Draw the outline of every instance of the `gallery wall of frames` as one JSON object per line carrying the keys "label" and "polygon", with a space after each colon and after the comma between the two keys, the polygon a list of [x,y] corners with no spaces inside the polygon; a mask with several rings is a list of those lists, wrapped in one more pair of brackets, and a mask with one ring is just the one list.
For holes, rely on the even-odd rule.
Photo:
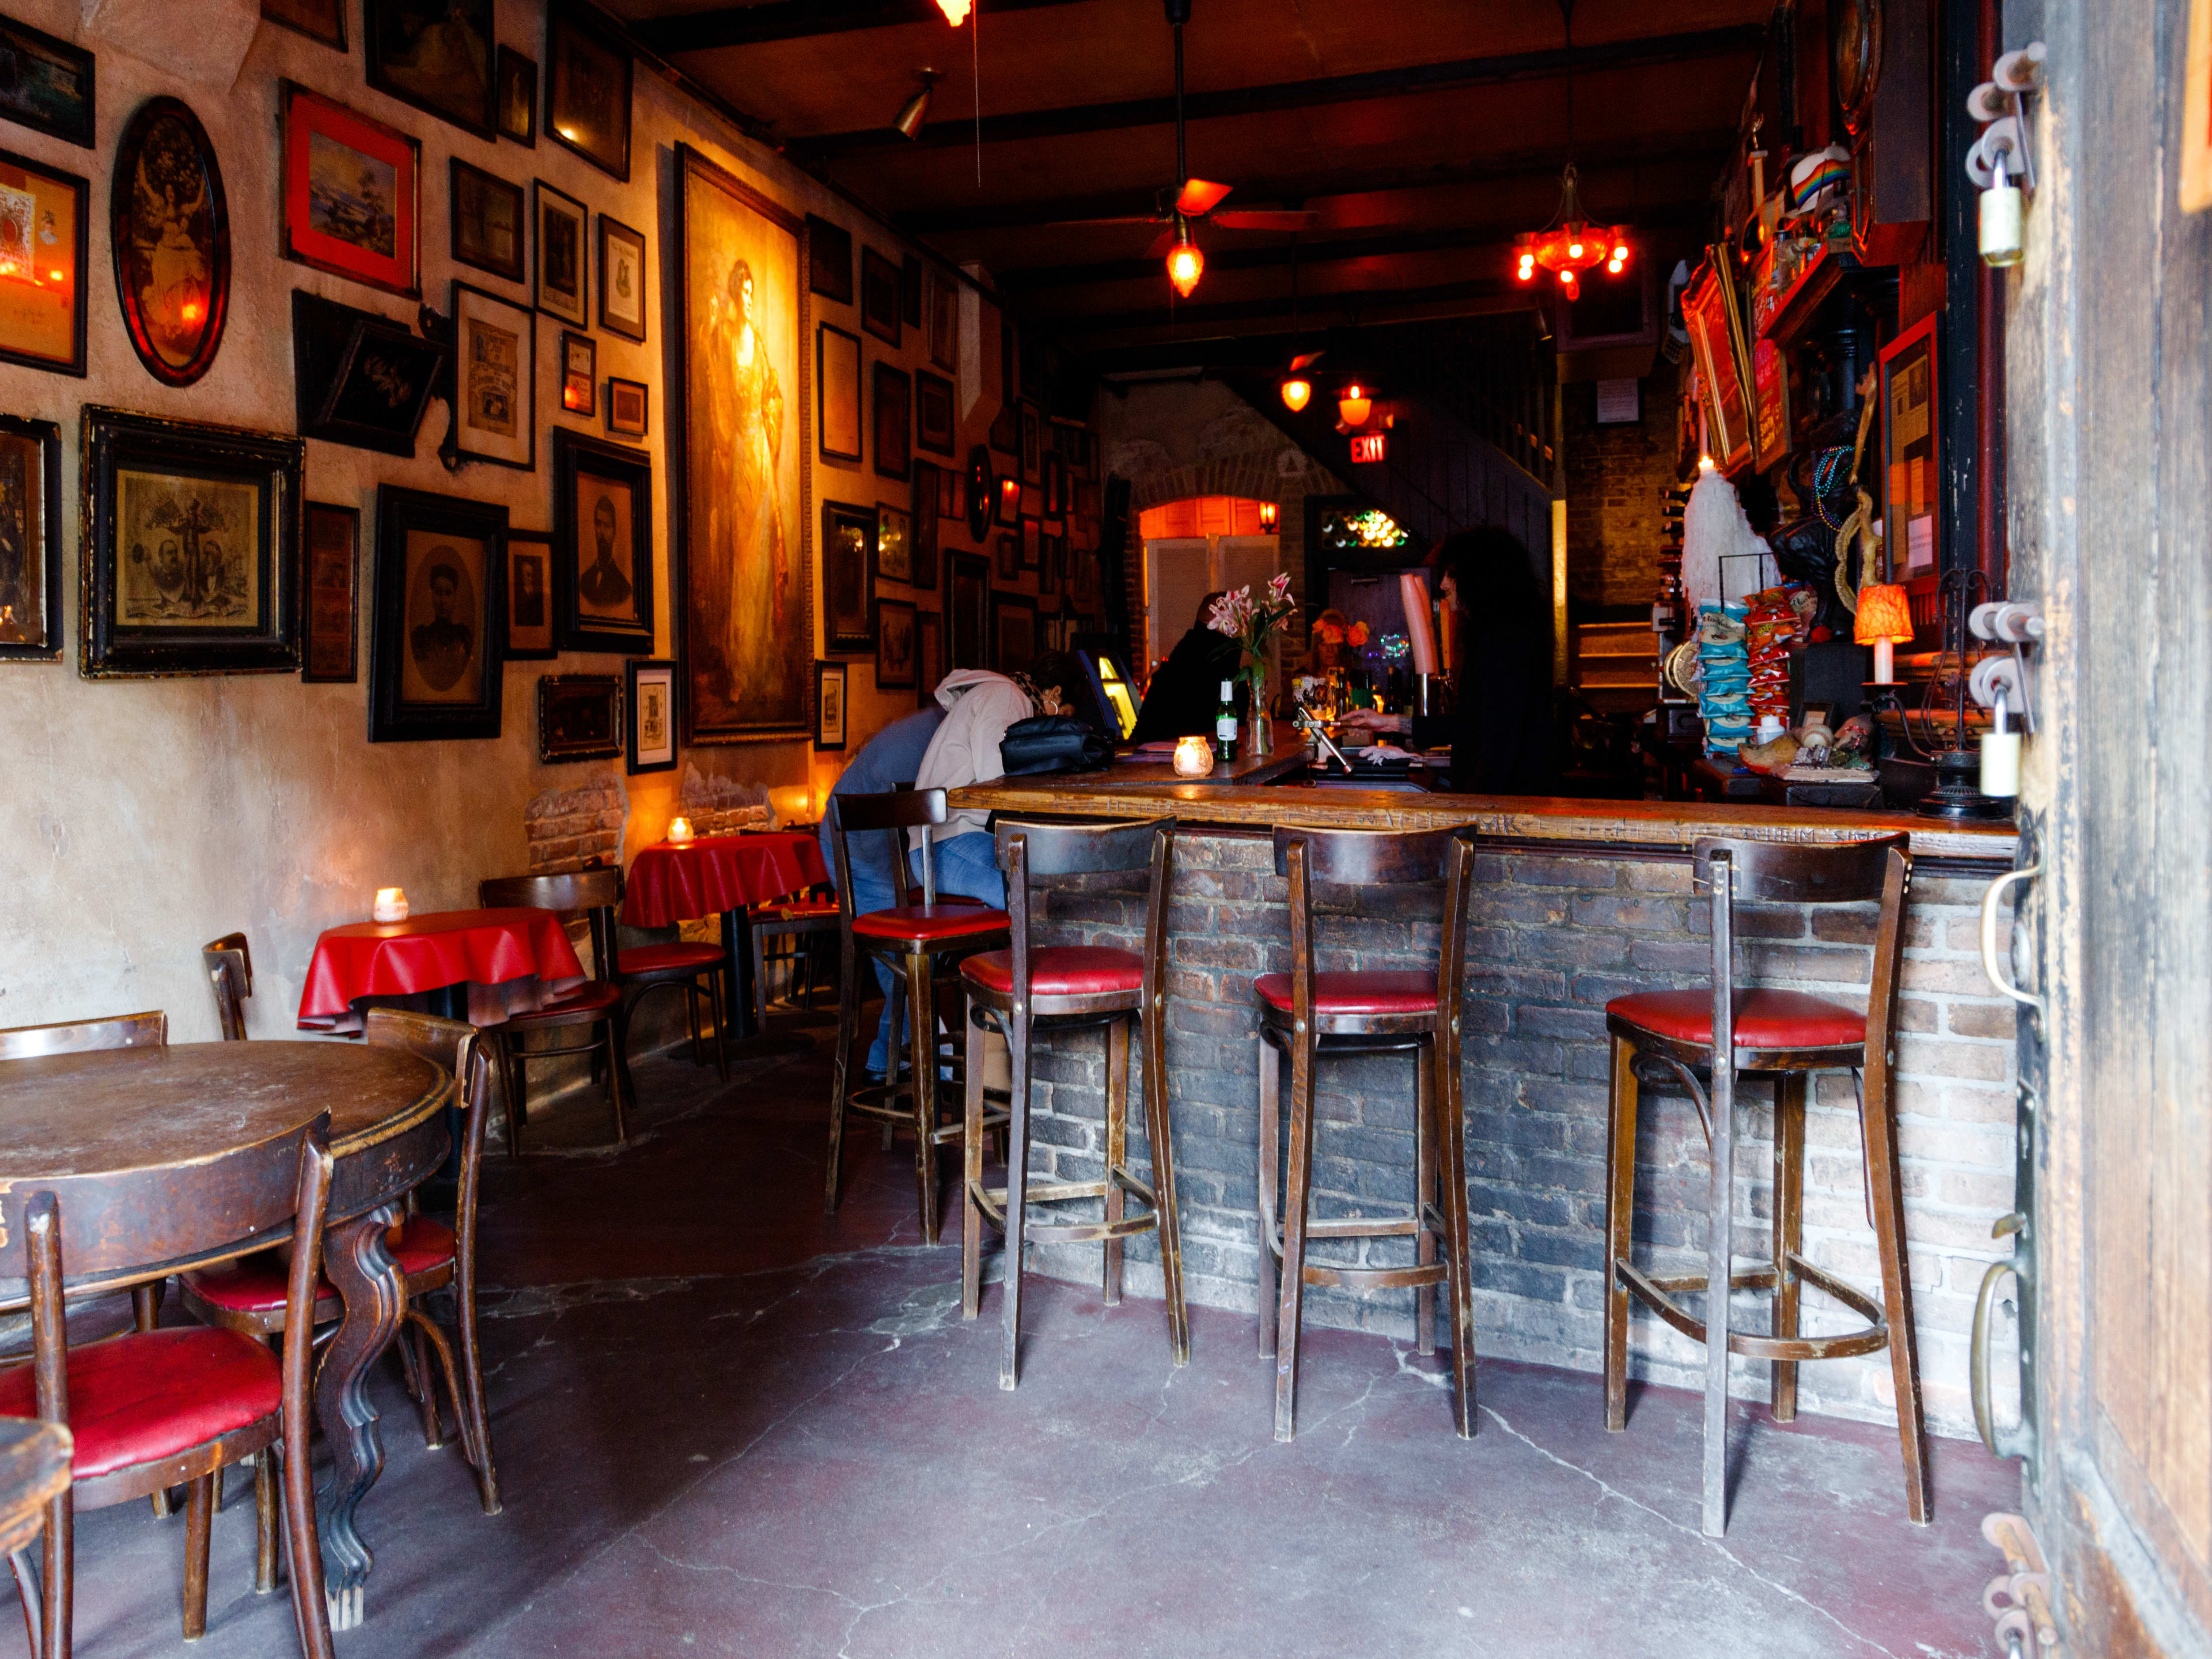
{"label": "gallery wall of frames", "polygon": [[[1093,434],[1043,415],[1043,355],[983,291],[750,142],[633,58],[599,12],[560,0],[261,0],[262,21],[231,84],[191,85],[80,27],[77,0],[1,0],[0,258],[0,732],[12,783],[0,796],[0,874],[25,901],[0,928],[0,987],[9,1024],[114,1000],[198,1011],[196,971],[174,944],[245,927],[269,941],[270,1005],[286,1005],[285,966],[378,885],[406,885],[422,908],[472,903],[476,881],[526,867],[523,811],[532,798],[611,769],[626,780],[632,843],[658,839],[689,769],[819,799],[850,748],[925,698],[949,667],[1018,665],[1097,615],[1099,471]],[[30,939],[85,933],[88,915],[104,921],[58,978],[12,984]]]}

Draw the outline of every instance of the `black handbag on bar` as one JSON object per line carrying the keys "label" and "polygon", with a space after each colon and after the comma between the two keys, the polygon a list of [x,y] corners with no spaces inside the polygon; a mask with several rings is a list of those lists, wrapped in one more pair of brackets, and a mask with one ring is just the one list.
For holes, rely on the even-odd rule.
{"label": "black handbag on bar", "polygon": [[1005,775],[1019,776],[1096,770],[1106,768],[1113,762],[1114,744],[1078,719],[1064,714],[1033,716],[1007,726],[1000,746]]}

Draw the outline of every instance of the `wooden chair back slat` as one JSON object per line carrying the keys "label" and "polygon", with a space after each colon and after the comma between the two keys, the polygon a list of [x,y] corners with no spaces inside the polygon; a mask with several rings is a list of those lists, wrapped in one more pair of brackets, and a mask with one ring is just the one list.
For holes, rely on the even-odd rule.
{"label": "wooden chair back slat", "polygon": [[166,1046],[168,1036],[166,1012],[155,1011],[81,1022],[70,1022],[0,1030],[0,1060],[27,1059],[113,1049]]}
{"label": "wooden chair back slat", "polygon": [[1437,882],[1446,877],[1455,833],[1452,830],[1405,831],[1315,829],[1277,827],[1273,833],[1274,869],[1279,878],[1291,874],[1290,848],[1294,845],[1304,846],[1306,872],[1311,880],[1344,885],[1415,884]]}
{"label": "wooden chair back slat", "polygon": [[572,915],[617,907],[622,899],[622,872],[617,866],[553,874],[489,878],[479,883],[479,902],[486,908],[537,908]]}
{"label": "wooden chair back slat", "polygon": [[[908,885],[907,830],[942,825],[949,818],[944,789],[918,790],[901,785],[891,791],[878,793],[831,794],[830,803],[835,872],[842,915],[848,924],[854,915],[848,835],[882,832],[887,838],[893,875],[894,903],[902,902]],[[934,841],[926,834],[919,843],[922,852],[921,884],[924,903],[935,903]]]}
{"label": "wooden chair back slat", "polygon": [[1751,902],[1829,903],[1864,902],[1882,897],[1891,851],[1909,853],[1909,836],[1899,835],[1832,844],[1800,844],[1715,837],[1698,837],[1692,848],[1697,878],[1701,887],[1708,882],[1713,854],[1724,851],[1729,855],[1735,899]]}
{"label": "wooden chair back slat", "polygon": [[252,995],[252,973],[249,944],[244,933],[233,933],[203,946],[203,963],[210,976],[218,1013],[222,1036],[224,1041],[246,1040],[245,1001]]}
{"label": "wooden chair back slat", "polygon": [[1170,817],[1156,819],[1094,825],[1053,824],[1001,818],[994,828],[996,860],[1001,871],[1010,870],[1010,847],[1016,835],[1025,841],[1027,873],[1036,878],[1135,871],[1149,867],[1157,834],[1175,834],[1177,822]]}

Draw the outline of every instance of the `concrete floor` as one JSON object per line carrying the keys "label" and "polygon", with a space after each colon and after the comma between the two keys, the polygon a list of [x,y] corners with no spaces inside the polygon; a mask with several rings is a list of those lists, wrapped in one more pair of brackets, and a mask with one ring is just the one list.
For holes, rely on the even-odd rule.
{"label": "concrete floor", "polygon": [[[908,1158],[861,1134],[839,1217],[820,1214],[825,1065],[805,1057],[747,1066],[728,1089],[672,1060],[640,1064],[638,1134],[619,1156],[589,1148],[606,1121],[589,1096],[549,1117],[534,1156],[487,1163],[483,1328],[504,1514],[483,1517],[457,1448],[427,1453],[395,1370],[379,1373],[389,1465],[361,1521],[377,1559],[365,1626],[337,1638],[343,1656],[893,1656],[1174,1655],[1180,1659],[1439,1652],[1486,1656],[1889,1656],[1896,1659],[1995,1654],[1978,1594],[2003,1561],[1978,1534],[1984,1513],[2017,1506],[2017,1475],[1971,1444],[1935,1443],[1935,1525],[1905,1522],[1895,1442],[1888,1431],[1808,1418],[1787,1430],[1741,1407],[1731,1534],[1721,1543],[1698,1534],[1699,1402],[1686,1393],[1642,1389],[1626,1435],[1606,1435],[1596,1377],[1486,1361],[1478,1438],[1456,1441],[1437,1364],[1369,1334],[1309,1333],[1295,1444],[1271,1440],[1272,1365],[1255,1357],[1249,1318],[1194,1308],[1192,1364],[1170,1366],[1161,1304],[1134,1299],[1109,1312],[1091,1289],[1032,1280],[1020,1390],[997,1389],[996,1289],[975,1326],[958,1319],[957,1243],[918,1245]],[[182,1530],[136,1503],[79,1518],[78,1653],[100,1656],[178,1653]],[[251,1494],[241,1480],[216,1521],[206,1659],[297,1653],[285,1599],[251,1594]],[[17,1618],[2,1574],[0,1621]]]}

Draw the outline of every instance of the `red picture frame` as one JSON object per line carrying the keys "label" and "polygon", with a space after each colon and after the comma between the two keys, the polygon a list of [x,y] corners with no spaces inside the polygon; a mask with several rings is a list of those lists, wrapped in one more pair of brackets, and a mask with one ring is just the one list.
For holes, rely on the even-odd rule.
{"label": "red picture frame", "polygon": [[1731,287],[1724,270],[1725,250],[1716,250],[1693,278],[1684,297],[1684,318],[1704,383],[1711,458],[1723,473],[1732,475],[1752,462],[1753,447],[1753,408],[1747,389],[1742,336]]}
{"label": "red picture frame", "polygon": [[[420,141],[289,81],[283,83],[282,139],[282,237],[284,258],[411,299],[420,299]],[[373,194],[355,188],[337,195],[329,177],[318,178],[313,140],[319,135],[374,163],[379,184]],[[388,179],[389,204],[380,202]],[[378,245],[389,240],[388,254]],[[382,220],[390,219],[388,237]]]}

